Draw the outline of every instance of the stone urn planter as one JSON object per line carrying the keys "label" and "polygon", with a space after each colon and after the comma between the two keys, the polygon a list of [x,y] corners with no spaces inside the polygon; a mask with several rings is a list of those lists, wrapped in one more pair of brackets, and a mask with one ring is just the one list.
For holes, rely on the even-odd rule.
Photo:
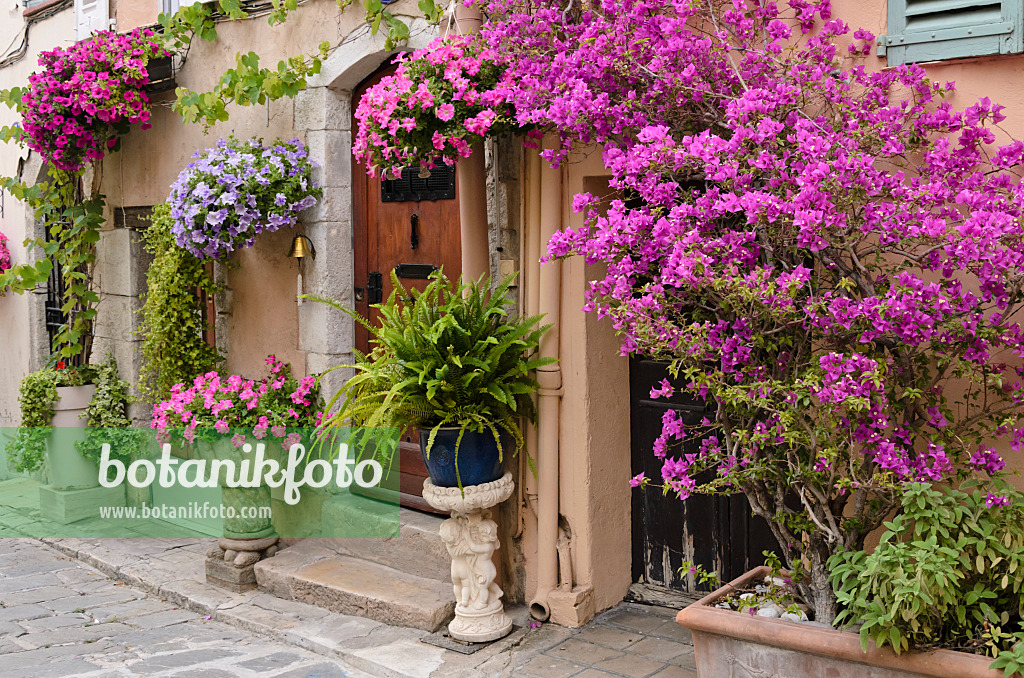
{"label": "stone urn planter", "polygon": [[86,421],[83,416],[96,391],[96,385],[56,387],[58,398],[54,406],[54,413],[50,424],[55,427],[47,440],[45,460],[50,486],[57,490],[85,489],[99,486],[99,470],[97,464],[81,455],[74,443],[85,440],[86,433]]}
{"label": "stone urn planter", "polygon": [[[208,549],[206,563],[206,578],[209,583],[237,592],[243,592],[256,588],[254,565],[261,560],[276,554],[279,540],[273,524],[271,506],[271,492],[268,486],[231,488],[227,486],[224,470],[219,477],[223,508],[227,512],[223,517],[223,536]],[[195,446],[198,458],[207,460],[218,459],[233,460],[238,468],[243,458],[243,453],[227,438],[214,441],[196,441]]]}
{"label": "stone urn planter", "polygon": [[862,650],[859,635],[822,626],[763,617],[712,607],[732,590],[749,587],[769,574],[770,568],[763,566],[748,572],[679,612],[676,618],[678,623],[692,631],[697,670],[700,678],[864,678],[1002,678],[1003,672],[988,669],[992,658],[948,650],[895,654],[890,648]]}

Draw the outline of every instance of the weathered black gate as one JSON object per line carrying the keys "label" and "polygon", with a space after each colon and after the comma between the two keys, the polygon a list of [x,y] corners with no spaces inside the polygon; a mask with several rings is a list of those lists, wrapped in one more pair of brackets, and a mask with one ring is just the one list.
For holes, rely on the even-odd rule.
{"label": "weathered black gate", "polygon": [[[744,495],[720,496],[693,495],[684,502],[671,495],[665,497],[660,488],[634,489],[632,502],[633,530],[633,577],[635,582],[692,593],[708,590],[695,584],[692,577],[679,575],[679,569],[686,560],[703,565],[705,569],[717,571],[723,581],[728,581],[763,562],[762,550],[781,552],[764,519],[752,515]],[[661,480],[661,461],[653,455],[653,443],[661,432],[663,413],[673,408],[690,424],[698,423],[705,415],[704,403],[686,395],[677,395],[670,399],[650,400],[650,389],[669,376],[665,363],[633,358],[630,364],[632,467],[633,475],[643,472],[656,483]],[[686,442],[682,453],[696,453],[700,441]],[[674,448],[672,456],[678,456],[679,450]]]}

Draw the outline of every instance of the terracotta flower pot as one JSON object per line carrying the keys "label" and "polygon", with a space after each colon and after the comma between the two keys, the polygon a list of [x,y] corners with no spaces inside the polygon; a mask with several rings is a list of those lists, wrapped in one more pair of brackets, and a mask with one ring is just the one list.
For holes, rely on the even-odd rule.
{"label": "terracotta flower pot", "polygon": [[1003,672],[987,669],[993,660],[988,657],[947,650],[896,654],[889,648],[879,649],[872,646],[864,653],[858,634],[814,625],[761,617],[713,607],[715,603],[734,589],[747,587],[769,574],[770,568],[763,566],[750,571],[679,612],[676,621],[692,631],[697,669],[700,678],[753,678],[763,676],[785,676],[789,678],[916,678],[924,676],[938,678],[1002,678]]}
{"label": "terracotta flower pot", "polygon": [[51,425],[55,427],[47,440],[46,447],[46,466],[50,485],[59,490],[92,488],[99,486],[99,470],[97,464],[83,457],[74,444],[85,439],[86,421],[83,416],[96,390],[96,385],[79,386],[57,387],[58,400],[54,405],[54,415],[51,420]]}

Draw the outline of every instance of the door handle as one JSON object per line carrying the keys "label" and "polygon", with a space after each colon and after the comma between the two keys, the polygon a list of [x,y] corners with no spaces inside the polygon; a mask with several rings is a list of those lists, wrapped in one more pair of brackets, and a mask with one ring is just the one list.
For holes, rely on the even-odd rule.
{"label": "door handle", "polygon": [[418,229],[419,221],[419,216],[414,212],[410,217],[410,241],[411,249],[415,250],[419,243]]}

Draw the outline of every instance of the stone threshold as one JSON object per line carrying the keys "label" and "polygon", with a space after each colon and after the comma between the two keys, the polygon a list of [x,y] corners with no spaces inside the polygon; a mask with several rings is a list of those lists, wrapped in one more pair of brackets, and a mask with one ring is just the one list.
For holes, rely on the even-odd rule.
{"label": "stone threshold", "polygon": [[213,539],[59,539],[45,538],[37,540],[104,573],[108,577],[162,598],[178,606],[257,635],[319,654],[380,678],[470,678],[476,676],[512,676],[523,663],[569,638],[575,631],[550,624],[531,630],[526,607],[507,610],[517,627],[511,635],[469,656],[420,642],[426,631],[396,626],[358,616],[337,613],[297,601],[284,599],[260,590],[237,594],[205,583],[205,553]]}

